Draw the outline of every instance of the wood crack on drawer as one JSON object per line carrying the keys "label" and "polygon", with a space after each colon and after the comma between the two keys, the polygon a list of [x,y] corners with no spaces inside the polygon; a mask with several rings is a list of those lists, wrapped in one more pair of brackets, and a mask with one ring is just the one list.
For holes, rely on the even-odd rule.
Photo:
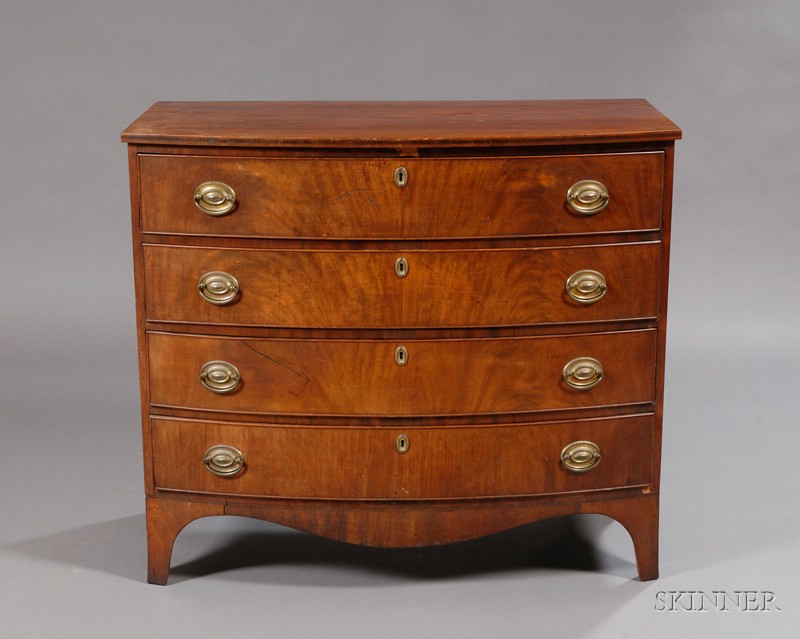
{"label": "wood crack on drawer", "polygon": [[255,348],[246,340],[239,340],[241,344],[242,344],[258,355],[279,366],[291,372],[291,373],[304,380],[303,388],[296,392],[288,391],[296,397],[298,397],[306,391],[311,382],[311,378],[301,371],[295,369],[289,365]]}

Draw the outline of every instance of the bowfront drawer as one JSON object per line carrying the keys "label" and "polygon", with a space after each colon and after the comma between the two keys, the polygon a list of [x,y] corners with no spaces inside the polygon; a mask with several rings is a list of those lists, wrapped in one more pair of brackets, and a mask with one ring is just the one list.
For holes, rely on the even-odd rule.
{"label": "bowfront drawer", "polygon": [[141,222],[143,232],[225,236],[299,238],[375,238],[400,236],[399,188],[394,184],[393,176],[397,163],[389,160],[371,159],[285,159],[219,158],[176,156],[142,155],[139,159],[141,174]]}
{"label": "bowfront drawer", "polygon": [[158,489],[287,498],[374,499],[393,500],[497,497],[639,486],[649,484],[653,415],[569,422],[447,428],[346,428],[214,423],[153,418],[152,423],[155,482]]}
{"label": "bowfront drawer", "polygon": [[345,542],[395,548],[453,543],[568,514],[593,512],[617,519],[632,535],[640,580],[656,578],[665,338],[674,144],[682,132],[644,100],[518,101],[435,102],[158,102],[126,130],[131,193],[148,541],[148,581],[166,585],[175,536],[195,518],[224,514],[254,517]]}
{"label": "bowfront drawer", "polygon": [[144,247],[147,311],[150,320],[249,326],[345,328],[409,328],[507,326],[646,318],[657,316],[660,243],[648,243],[562,249],[522,249],[423,251],[343,251],[233,250],[150,245]]}
{"label": "bowfront drawer", "polygon": [[278,159],[140,155],[141,229],[146,233],[249,237],[351,239],[412,239],[560,235],[652,230],[660,229],[663,163],[663,152],[557,156],[428,159],[370,159],[358,158]]}
{"label": "bowfront drawer", "polygon": [[223,338],[155,333],[148,333],[151,403],[156,406],[242,413],[309,415],[399,416],[507,413],[652,403],[654,396],[656,329],[636,331],[567,336],[482,339],[382,341],[374,340],[302,340]]}
{"label": "bowfront drawer", "polygon": [[488,237],[561,235],[656,230],[661,227],[661,212],[663,153],[644,153],[533,157],[485,158],[421,159],[407,162],[407,185],[402,194],[403,229],[406,237]]}

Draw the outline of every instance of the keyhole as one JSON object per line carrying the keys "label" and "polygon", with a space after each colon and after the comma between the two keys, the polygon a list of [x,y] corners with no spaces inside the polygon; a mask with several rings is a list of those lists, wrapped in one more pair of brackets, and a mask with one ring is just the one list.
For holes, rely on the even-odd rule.
{"label": "keyhole", "polygon": [[408,435],[402,434],[397,437],[396,444],[396,448],[398,453],[403,454],[407,452],[409,448],[409,440]]}
{"label": "keyhole", "polygon": [[395,360],[398,366],[406,366],[408,359],[408,350],[403,346],[401,346],[396,349],[395,354]]}
{"label": "keyhole", "polygon": [[401,278],[405,278],[407,276],[409,267],[408,261],[403,257],[401,257],[396,260],[395,265],[395,271],[397,276]]}
{"label": "keyhole", "polygon": [[397,187],[402,188],[406,186],[408,180],[408,176],[407,172],[405,168],[401,166],[396,169],[394,175],[394,180]]}

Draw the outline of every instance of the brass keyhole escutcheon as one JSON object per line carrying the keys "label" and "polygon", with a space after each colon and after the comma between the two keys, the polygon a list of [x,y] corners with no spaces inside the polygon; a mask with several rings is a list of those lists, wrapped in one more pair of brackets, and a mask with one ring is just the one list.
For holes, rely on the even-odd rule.
{"label": "brass keyhole escutcheon", "polygon": [[399,346],[395,352],[395,361],[398,366],[405,366],[408,361],[408,352],[405,346]]}
{"label": "brass keyhole escutcheon", "polygon": [[395,265],[395,272],[397,276],[401,278],[405,278],[408,274],[409,268],[409,263],[405,257],[401,257],[396,260]]}
{"label": "brass keyhole escutcheon", "polygon": [[398,188],[404,188],[408,182],[408,170],[403,166],[399,166],[401,167],[397,167],[394,173],[394,182]]}
{"label": "brass keyhole escutcheon", "polygon": [[399,434],[396,440],[396,449],[398,453],[403,454],[407,453],[409,449],[410,444],[408,435],[404,434]]}

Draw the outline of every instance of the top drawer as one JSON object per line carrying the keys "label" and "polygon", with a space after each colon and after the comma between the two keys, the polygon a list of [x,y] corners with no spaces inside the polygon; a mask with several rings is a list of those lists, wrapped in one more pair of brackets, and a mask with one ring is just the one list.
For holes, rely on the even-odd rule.
{"label": "top drawer", "polygon": [[[561,156],[430,159],[351,159],[249,158],[140,155],[141,185],[141,222],[143,233],[153,233],[247,237],[337,239],[413,239],[563,235],[658,230],[661,224],[663,152]],[[591,210],[594,192],[607,191],[608,203],[598,211],[578,212],[567,201],[571,186],[584,181],[593,182],[581,195]],[[209,183],[221,183],[229,188],[228,199],[215,206],[222,193],[211,186],[205,202],[200,186]],[[214,208],[231,209],[220,214]]]}

